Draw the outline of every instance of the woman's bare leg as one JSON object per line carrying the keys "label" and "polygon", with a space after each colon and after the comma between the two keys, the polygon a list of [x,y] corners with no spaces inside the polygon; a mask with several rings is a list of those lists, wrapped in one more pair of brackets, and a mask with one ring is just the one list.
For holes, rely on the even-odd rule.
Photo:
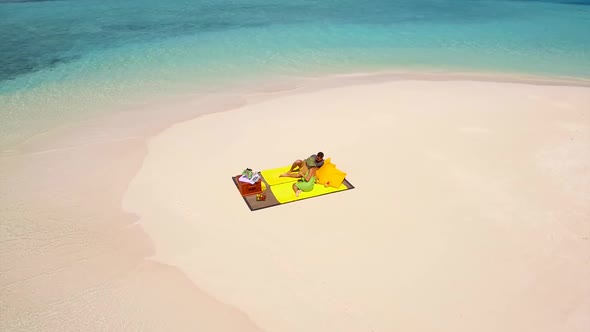
{"label": "woman's bare leg", "polygon": [[299,195],[301,192],[302,191],[298,188],[297,187],[295,183],[292,186],[292,188],[295,193],[296,197],[299,197]]}

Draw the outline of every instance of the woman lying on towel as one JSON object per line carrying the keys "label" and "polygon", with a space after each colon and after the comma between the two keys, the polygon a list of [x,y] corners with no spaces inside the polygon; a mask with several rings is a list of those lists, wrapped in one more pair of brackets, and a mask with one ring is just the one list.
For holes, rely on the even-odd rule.
{"label": "woman lying on towel", "polygon": [[300,178],[299,181],[295,182],[292,187],[297,198],[302,191],[308,192],[313,190],[316,180],[316,176],[315,176],[317,169],[323,165],[323,152],[318,152],[317,155],[312,155],[308,158],[304,160],[296,160],[293,164],[288,172],[280,175],[280,177],[287,177]]}

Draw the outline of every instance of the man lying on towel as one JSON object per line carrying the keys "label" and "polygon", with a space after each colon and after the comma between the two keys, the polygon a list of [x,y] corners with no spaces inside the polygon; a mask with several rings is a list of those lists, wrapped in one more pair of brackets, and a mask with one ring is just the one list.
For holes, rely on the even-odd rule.
{"label": "man lying on towel", "polygon": [[314,189],[316,178],[316,172],[324,163],[323,157],[325,153],[321,152],[316,153],[304,160],[296,160],[292,165],[288,172],[280,175],[280,177],[287,177],[300,178],[299,181],[295,182],[292,187],[297,198],[302,191],[308,192]]}

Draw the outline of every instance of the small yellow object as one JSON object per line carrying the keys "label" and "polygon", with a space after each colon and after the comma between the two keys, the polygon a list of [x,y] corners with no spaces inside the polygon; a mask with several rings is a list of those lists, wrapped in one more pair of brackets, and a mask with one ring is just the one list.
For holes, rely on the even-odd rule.
{"label": "small yellow object", "polygon": [[265,182],[261,182],[261,190],[264,191],[266,190],[266,186]]}

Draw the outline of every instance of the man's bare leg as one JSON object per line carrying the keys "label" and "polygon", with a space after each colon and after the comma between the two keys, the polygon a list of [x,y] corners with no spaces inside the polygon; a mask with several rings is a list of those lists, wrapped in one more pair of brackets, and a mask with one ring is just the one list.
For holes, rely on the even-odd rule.
{"label": "man's bare leg", "polygon": [[296,160],[292,165],[289,171],[290,172],[294,172],[296,168],[301,168],[301,166],[303,163],[303,161],[301,160]]}
{"label": "man's bare leg", "polygon": [[[279,177],[289,177],[298,178],[302,176],[301,173],[306,174],[307,170],[307,167],[305,163],[301,160],[296,160],[292,165],[289,171],[286,173],[281,174]],[[298,168],[299,170],[297,171],[294,170]]]}
{"label": "man's bare leg", "polygon": [[284,173],[280,175],[278,176],[280,177],[285,177],[300,178],[301,176],[300,172],[286,172],[288,173]]}
{"label": "man's bare leg", "polygon": [[291,171],[280,175],[279,177],[285,177],[300,178],[306,175],[308,171],[308,168],[306,164],[304,163],[303,162],[300,166],[299,171],[295,172]]}

